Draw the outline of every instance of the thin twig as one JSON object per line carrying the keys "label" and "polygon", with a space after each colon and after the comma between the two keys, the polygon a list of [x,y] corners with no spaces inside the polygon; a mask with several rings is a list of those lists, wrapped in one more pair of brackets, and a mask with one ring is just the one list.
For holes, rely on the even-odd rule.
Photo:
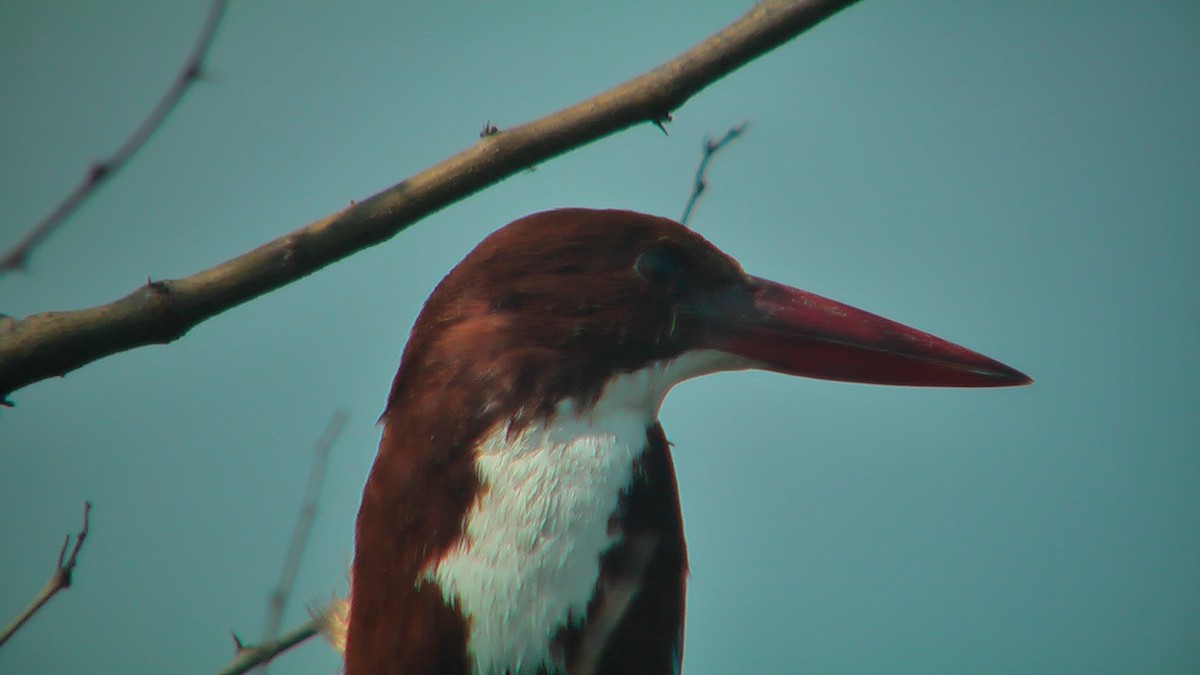
{"label": "thin twig", "polygon": [[313,637],[318,631],[319,617],[313,617],[303,624],[293,629],[276,640],[256,645],[245,645],[234,635],[236,652],[232,660],[219,671],[216,675],[239,675],[268,662],[283,652]]}
{"label": "thin twig", "polygon": [[[348,419],[348,413],[342,409],[333,414],[323,434],[314,447],[314,457],[308,483],[294,530],[288,548],[278,586],[268,599],[268,613],[261,643],[268,644],[276,640],[293,587],[312,525],[316,516],[318,500],[330,452]],[[267,673],[268,666],[264,663],[260,669],[260,673]]]}
{"label": "thin twig", "polygon": [[104,183],[122,169],[160,127],[191,86],[203,77],[203,63],[228,4],[228,0],[213,0],[200,34],[185,63],[165,93],[148,115],[109,158],[90,164],[81,181],[38,223],[0,259],[0,274],[25,268],[35,248],[51,234]]}
{"label": "thin twig", "polygon": [[81,548],[89,532],[91,501],[84,501],[82,526],[75,538],[75,544],[67,557],[67,550],[72,537],[67,534],[59,553],[55,570],[42,590],[0,635],[0,647],[55,595],[60,591],[70,587],[72,582],[72,575]]}
{"label": "thin twig", "polygon": [[730,128],[720,140],[713,141],[711,137],[706,137],[702,157],[694,179],[693,188],[679,222],[686,226],[695,205],[702,194],[708,187],[707,172],[710,161],[716,153],[728,144],[742,135],[750,122],[744,122],[741,124]]}
{"label": "thin twig", "polygon": [[551,158],[634,125],[660,119],[716,80],[799,34],[857,0],[774,0],[755,5],[750,11],[714,35],[666,63],[623,84],[547,117],[479,139],[473,146],[376,195],[207,270],[183,278],[150,283],[109,304],[80,310],[41,313],[18,320],[0,319],[0,404],[15,390],[36,381],[62,375],[95,360],[144,345],[170,343],[202,321],[305,276],[358,251],[387,240],[420,219],[501,180]]}

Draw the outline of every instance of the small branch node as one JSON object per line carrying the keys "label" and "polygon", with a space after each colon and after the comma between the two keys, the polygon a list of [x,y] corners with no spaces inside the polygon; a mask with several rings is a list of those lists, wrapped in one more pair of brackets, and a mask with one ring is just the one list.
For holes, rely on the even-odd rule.
{"label": "small branch node", "polygon": [[668,112],[657,116],[650,121],[665,135],[669,137],[669,133],[664,125],[673,121],[672,115]]}
{"label": "small branch node", "polygon": [[107,162],[93,162],[88,169],[85,181],[88,185],[96,185],[109,175],[111,170],[111,165]]}
{"label": "small branch node", "polygon": [[18,630],[58,592],[71,586],[73,571],[77,563],[79,553],[89,532],[91,501],[85,501],[81,528],[75,537],[75,543],[68,556],[67,551],[71,541],[71,536],[67,535],[57,557],[55,569],[50,578],[42,590],[33,600],[0,635],[0,645],[2,645]]}
{"label": "small branch node", "polygon": [[145,288],[147,292],[158,295],[169,295],[171,290],[169,280],[153,280],[149,277],[147,277]]}

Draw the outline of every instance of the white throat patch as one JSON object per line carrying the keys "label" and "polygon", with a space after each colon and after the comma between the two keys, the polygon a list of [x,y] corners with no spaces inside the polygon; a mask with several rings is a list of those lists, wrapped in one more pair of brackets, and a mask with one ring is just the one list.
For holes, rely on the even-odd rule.
{"label": "white throat patch", "polygon": [[457,602],[469,623],[468,649],[477,675],[521,674],[545,668],[552,673],[562,669],[561,656],[551,655],[551,640],[560,629],[583,620],[598,579],[600,556],[620,538],[620,532],[610,533],[608,527],[621,493],[632,483],[634,462],[646,448],[647,428],[654,423],[665,394],[674,384],[702,374],[748,367],[750,362],[723,352],[702,350],[615,377],[605,387],[595,405],[579,411],[571,401],[562,402],[553,416],[509,438],[509,423],[501,423],[479,442],[476,464],[483,490],[465,519],[464,535],[450,552],[426,572],[426,579],[438,584],[448,604]]}

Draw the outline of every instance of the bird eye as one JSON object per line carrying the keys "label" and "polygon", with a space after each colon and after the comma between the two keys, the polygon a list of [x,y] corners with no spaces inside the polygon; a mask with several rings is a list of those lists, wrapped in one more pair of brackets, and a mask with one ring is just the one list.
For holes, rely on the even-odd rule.
{"label": "bird eye", "polygon": [[634,264],[634,271],[643,279],[652,285],[674,291],[682,291],[683,281],[683,264],[675,252],[661,248],[651,248],[639,255]]}

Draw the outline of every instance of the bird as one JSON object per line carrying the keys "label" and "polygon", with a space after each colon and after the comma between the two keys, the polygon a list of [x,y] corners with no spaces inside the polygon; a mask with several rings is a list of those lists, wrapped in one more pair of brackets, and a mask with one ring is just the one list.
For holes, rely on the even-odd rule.
{"label": "bird", "polygon": [[679,674],[682,667],[687,559],[678,491],[669,443],[657,418],[666,393],[681,381],[720,371],[758,369],[828,380],[915,386],[992,387],[1028,384],[1029,376],[979,353],[859,309],[756,276],[696,232],[673,220],[630,211],[571,208],[540,212],[518,219],[487,236],[435,287],[415,322],[387,398],[379,449],[365,485],[357,521],[344,658],[346,675],[546,675]]}

